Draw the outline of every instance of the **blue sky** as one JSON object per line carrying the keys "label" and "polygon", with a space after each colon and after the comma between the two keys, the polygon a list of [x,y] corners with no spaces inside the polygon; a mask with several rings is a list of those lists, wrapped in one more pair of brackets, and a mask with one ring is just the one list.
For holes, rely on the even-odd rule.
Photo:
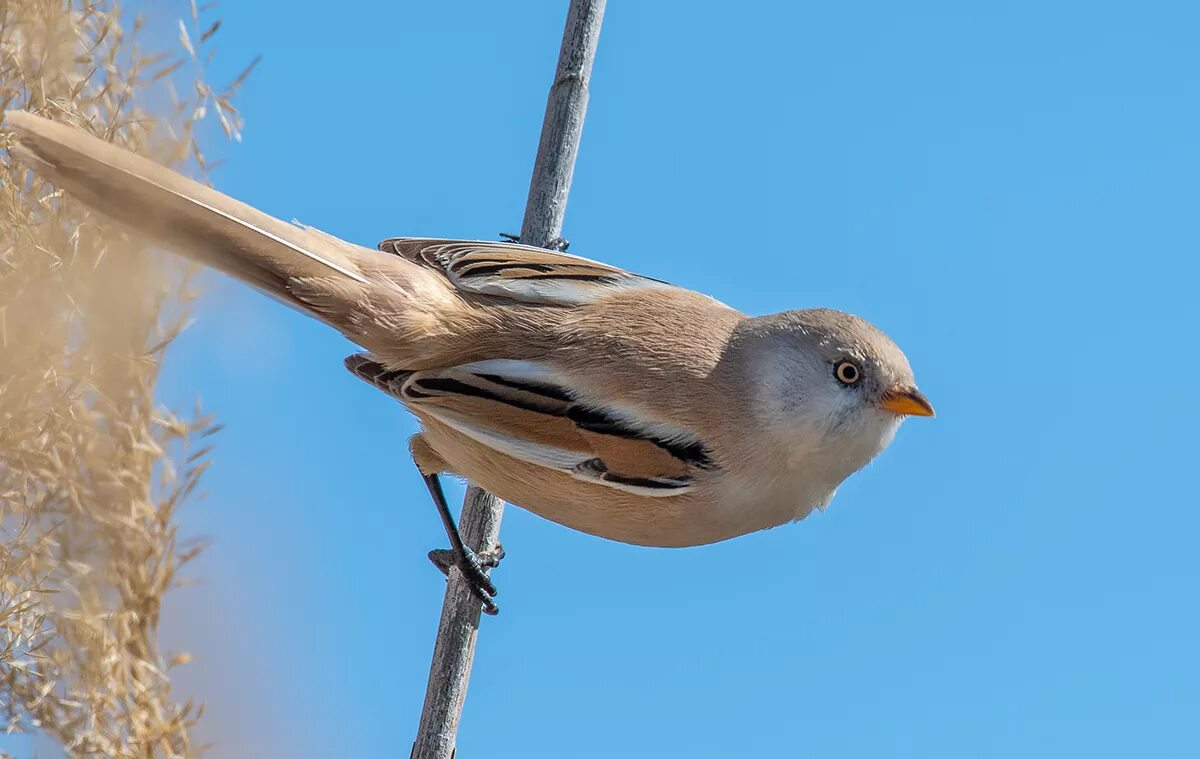
{"label": "blue sky", "polygon": [[[654,551],[572,533],[511,506],[506,513],[499,618],[485,619],[459,741],[460,757],[740,756],[919,757],[1196,756],[1200,685],[1195,440],[1197,189],[1200,159],[1194,3],[747,3],[679,6],[613,1],[606,17],[565,231],[574,251],[706,292],[751,314],[822,305],[859,313],[882,327],[904,348],[939,418],[908,422],[884,457],[845,484],[829,511],[798,524],[700,549]],[[406,756],[421,705],[443,584],[423,555],[445,538],[404,446],[415,425],[399,405],[348,376],[340,360],[354,348],[329,330],[216,276],[165,372],[163,401],[184,407],[198,396],[224,423],[204,499],[183,515],[187,531],[216,541],[164,616],[168,643],[199,655],[175,686],[208,702],[205,735],[219,742],[214,756]],[[318,14],[278,0],[225,4],[215,80],[229,79],[256,52],[265,57],[238,100],[247,120],[244,142],[212,150],[229,162],[213,176],[218,188],[269,211],[368,245],[393,234],[486,239],[518,229],[567,3],[347,3]]]}

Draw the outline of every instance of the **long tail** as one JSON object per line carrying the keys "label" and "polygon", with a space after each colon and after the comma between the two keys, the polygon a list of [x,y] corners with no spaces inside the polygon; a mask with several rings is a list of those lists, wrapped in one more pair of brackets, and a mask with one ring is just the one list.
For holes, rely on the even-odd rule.
{"label": "long tail", "polygon": [[296,282],[321,282],[335,290],[354,290],[369,283],[360,265],[365,256],[379,256],[375,251],[346,243],[313,230],[286,223],[146,159],[76,129],[23,111],[6,111],[3,125],[17,137],[9,152],[44,177],[94,209],[137,230],[163,246],[236,277],[339,328],[344,327],[297,292]]}

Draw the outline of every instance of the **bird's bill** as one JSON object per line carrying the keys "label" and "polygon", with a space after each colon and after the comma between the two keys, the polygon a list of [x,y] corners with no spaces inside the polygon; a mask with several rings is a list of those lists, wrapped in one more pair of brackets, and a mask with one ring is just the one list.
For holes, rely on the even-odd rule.
{"label": "bird's bill", "polygon": [[935,415],[934,409],[926,397],[914,387],[896,387],[885,393],[879,407],[900,415],[924,416],[931,417]]}

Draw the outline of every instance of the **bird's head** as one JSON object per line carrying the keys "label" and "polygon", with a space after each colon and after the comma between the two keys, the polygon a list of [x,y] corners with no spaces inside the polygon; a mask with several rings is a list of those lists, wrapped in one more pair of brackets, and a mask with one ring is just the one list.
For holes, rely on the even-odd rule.
{"label": "bird's head", "polygon": [[752,320],[752,379],[757,387],[755,404],[772,439],[784,447],[789,461],[826,481],[831,489],[871,460],[889,444],[904,416],[934,416],[932,405],[916,387],[912,369],[900,348],[880,330],[859,317],[831,309],[792,311]]}

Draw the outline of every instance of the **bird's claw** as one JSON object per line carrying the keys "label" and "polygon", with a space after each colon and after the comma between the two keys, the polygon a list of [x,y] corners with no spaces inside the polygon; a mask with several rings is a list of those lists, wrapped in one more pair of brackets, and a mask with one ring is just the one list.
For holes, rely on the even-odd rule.
{"label": "bird's claw", "polygon": [[502,546],[497,545],[495,550],[477,553],[469,549],[460,554],[450,549],[436,549],[429,552],[428,558],[447,578],[451,567],[458,567],[471,592],[482,603],[484,613],[492,615],[498,614],[498,607],[492,599],[498,592],[494,584],[487,575],[486,570],[497,567],[505,554]]}
{"label": "bird's claw", "polygon": [[[559,235],[543,248],[546,249],[561,252],[566,252],[570,246],[570,242]],[[508,233],[498,233],[503,240],[517,244],[521,244],[520,236]]]}

